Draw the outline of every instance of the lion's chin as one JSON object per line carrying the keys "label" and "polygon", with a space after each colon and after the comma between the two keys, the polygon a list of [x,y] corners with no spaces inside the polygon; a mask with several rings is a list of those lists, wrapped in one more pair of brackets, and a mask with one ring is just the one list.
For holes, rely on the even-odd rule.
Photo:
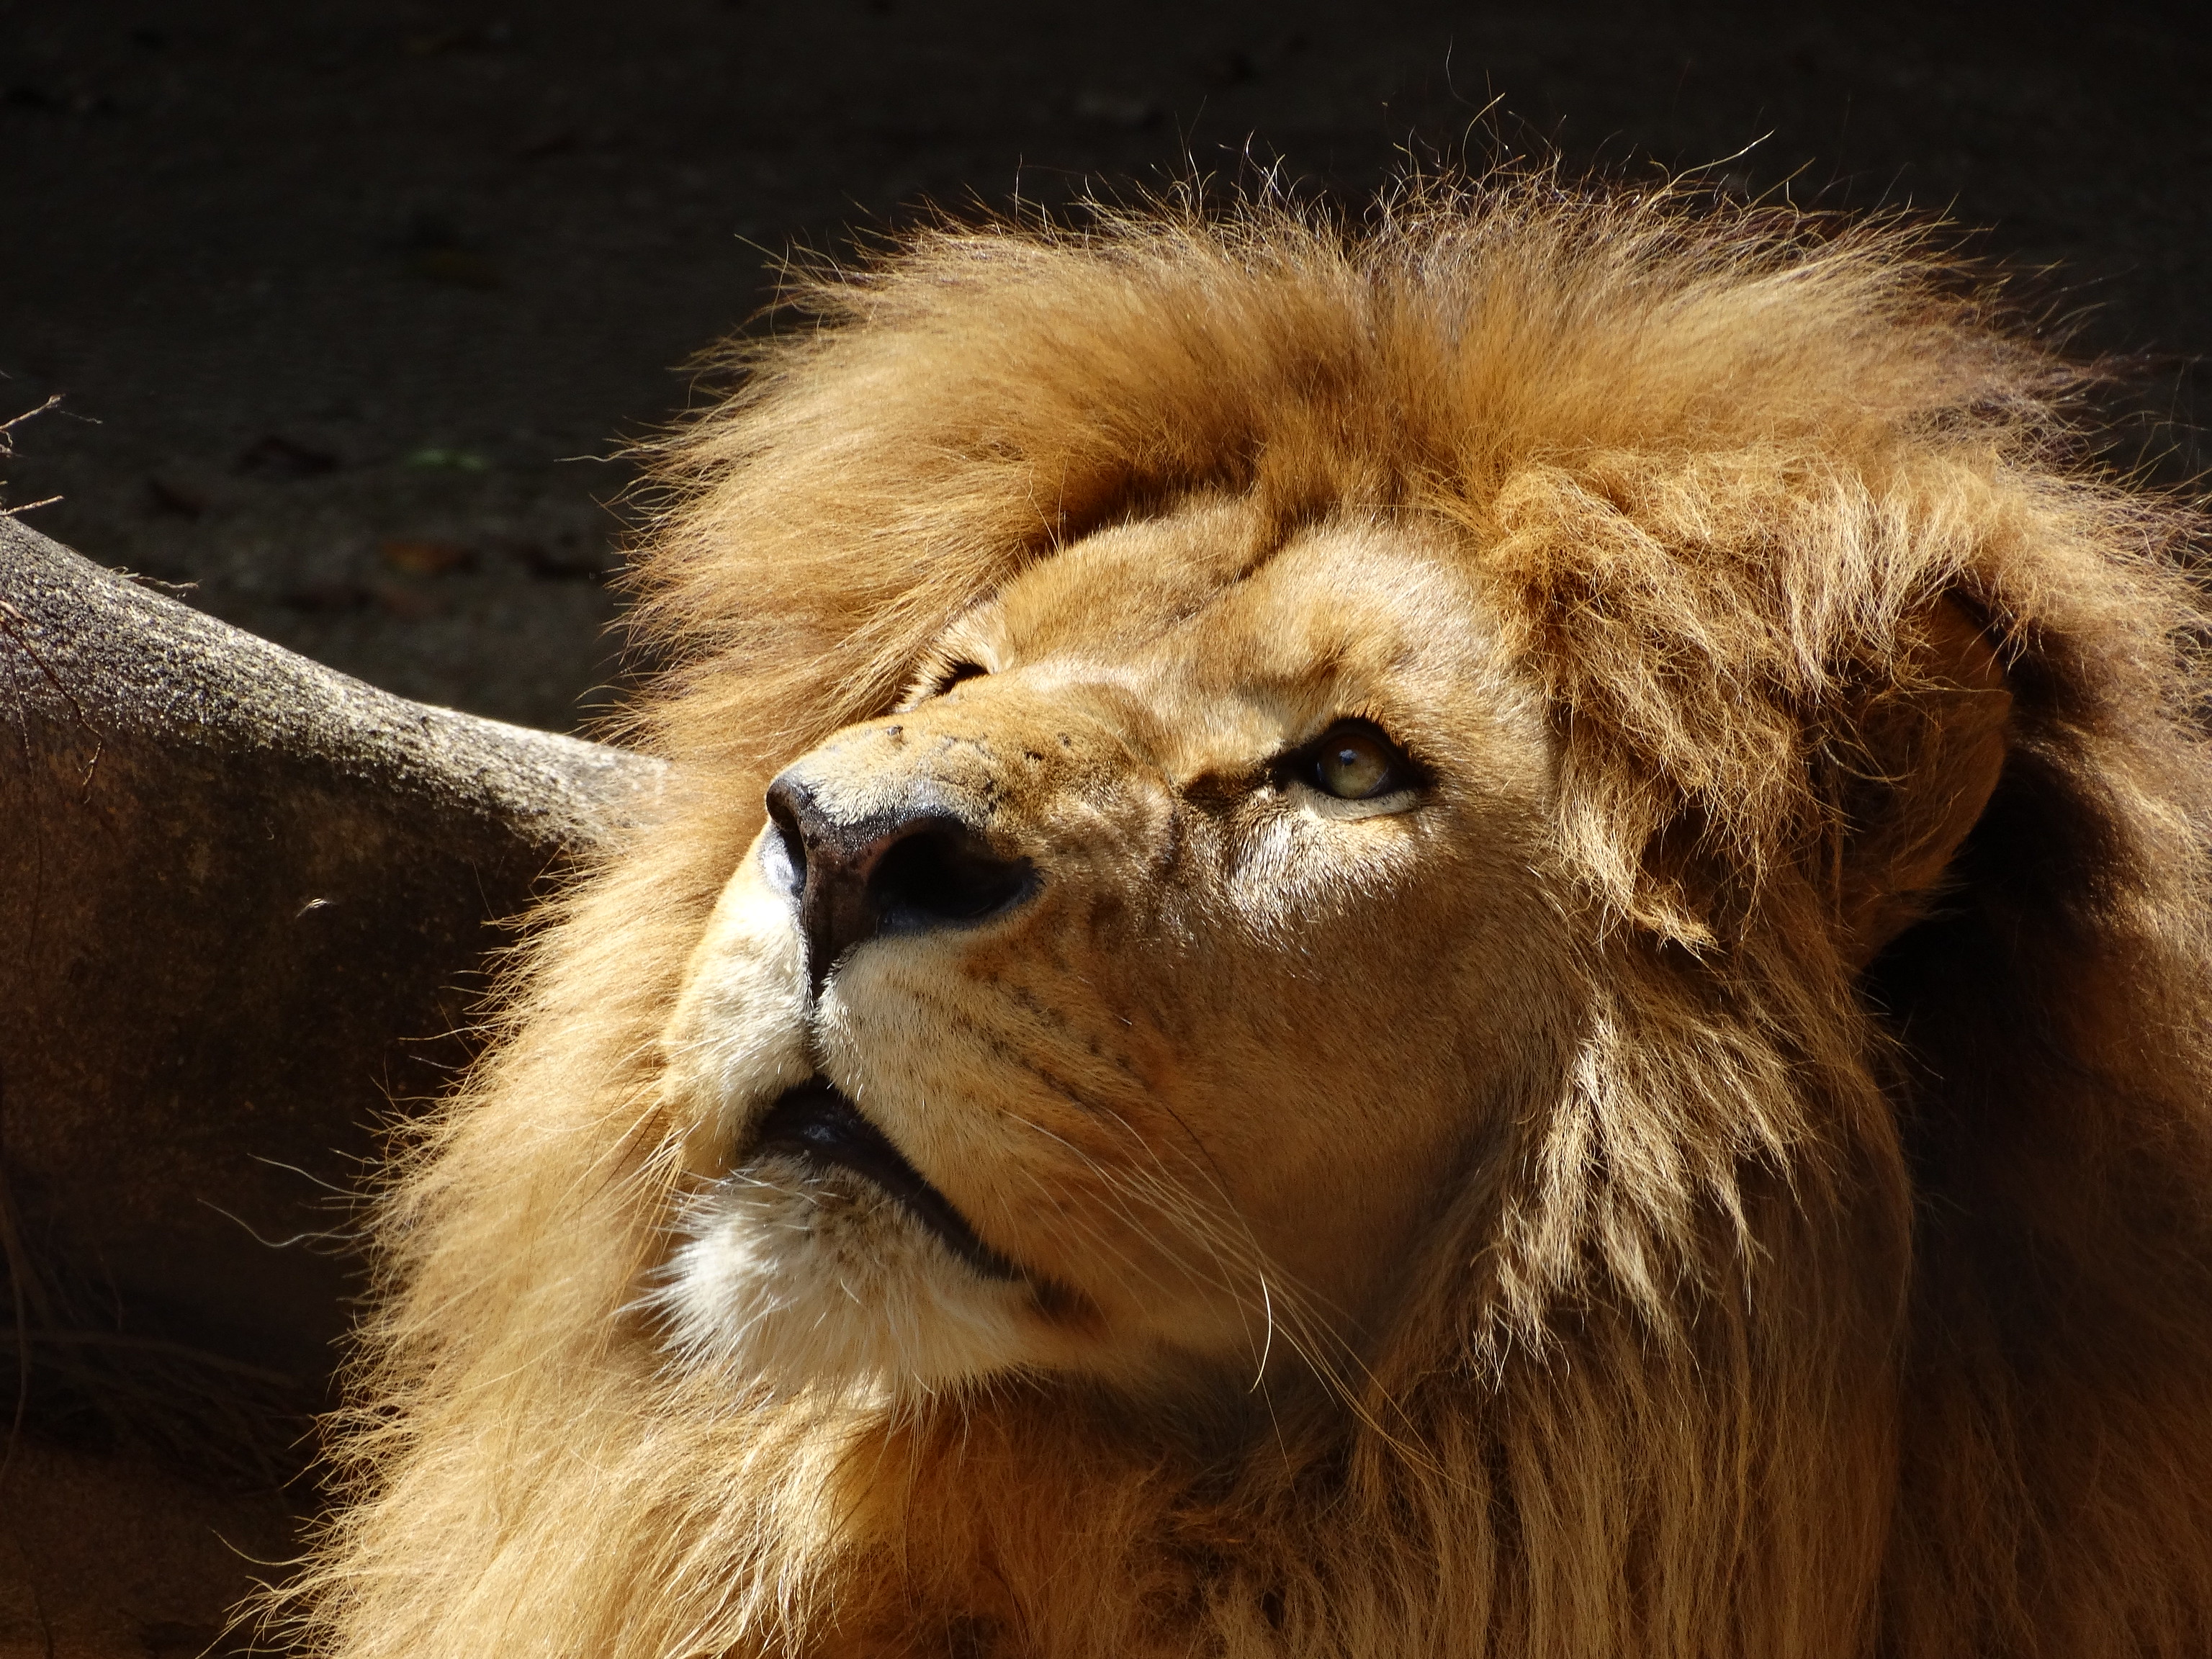
{"label": "lion's chin", "polygon": [[769,1149],[716,1182],[689,1206],[683,1224],[685,1236],[653,1297],[680,1364],[717,1370],[738,1387],[783,1395],[813,1389],[896,1397],[927,1395],[1034,1364],[1035,1316],[1026,1285],[969,1260],[900,1199],[866,1176],[801,1152]]}

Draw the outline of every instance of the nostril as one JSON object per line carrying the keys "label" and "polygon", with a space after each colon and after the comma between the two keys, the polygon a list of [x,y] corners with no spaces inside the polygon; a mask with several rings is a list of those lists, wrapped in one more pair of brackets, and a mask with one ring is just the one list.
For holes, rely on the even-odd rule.
{"label": "nostril", "polygon": [[945,924],[977,921],[1011,906],[1028,894],[1034,883],[1033,869],[1026,860],[1003,859],[963,825],[940,823],[915,828],[881,854],[867,880],[868,900],[884,930],[920,930]]}
{"label": "nostril", "polygon": [[766,803],[773,834],[763,842],[761,857],[763,867],[771,881],[780,881],[795,898],[804,892],[808,861],[805,843],[798,813],[801,799],[794,787],[781,776],[769,792]]}

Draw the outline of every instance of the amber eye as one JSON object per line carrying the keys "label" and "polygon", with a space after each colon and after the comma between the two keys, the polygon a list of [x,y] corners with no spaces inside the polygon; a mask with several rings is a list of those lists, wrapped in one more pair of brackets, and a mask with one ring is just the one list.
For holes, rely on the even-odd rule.
{"label": "amber eye", "polygon": [[1389,795],[1409,787],[1414,779],[1407,757],[1377,731],[1363,722],[1347,722],[1333,728],[1306,751],[1304,770],[1307,781],[1327,794],[1346,800],[1367,800]]}

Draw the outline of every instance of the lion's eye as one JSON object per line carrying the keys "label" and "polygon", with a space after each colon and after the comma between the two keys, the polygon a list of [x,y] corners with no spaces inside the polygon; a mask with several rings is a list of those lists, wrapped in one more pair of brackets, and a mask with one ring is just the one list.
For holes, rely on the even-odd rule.
{"label": "lion's eye", "polygon": [[1333,728],[1307,751],[1304,769],[1306,781],[1327,794],[1346,800],[1367,800],[1389,795],[1409,787],[1413,781],[1412,765],[1402,753],[1376,730],[1363,722],[1347,722]]}
{"label": "lion's eye", "polygon": [[950,665],[940,678],[936,687],[935,694],[942,696],[963,681],[985,676],[988,672],[985,666],[969,660],[961,660]]}

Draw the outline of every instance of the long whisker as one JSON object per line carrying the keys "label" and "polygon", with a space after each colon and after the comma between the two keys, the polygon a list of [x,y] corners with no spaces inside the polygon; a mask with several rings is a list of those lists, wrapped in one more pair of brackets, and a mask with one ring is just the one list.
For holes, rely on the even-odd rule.
{"label": "long whisker", "polygon": [[[1247,1217],[1227,1184],[1225,1175],[1201,1138],[1173,1106],[1163,1101],[1159,1103],[1202,1160],[1204,1174],[1253,1255],[1250,1267],[1262,1294],[1263,1342],[1254,1386],[1258,1389],[1265,1375],[1277,1325],[1266,1271],[1267,1258]],[[1166,1176],[1166,1166],[1158,1150],[1119,1113],[1108,1106],[1105,1113],[1139,1145],[1162,1175]],[[1207,1247],[1218,1254],[1208,1227]],[[1331,1377],[1325,1379],[1340,1393],[1347,1393]],[[1318,1372],[1322,1369],[1314,1358],[1308,1359]]]}
{"label": "long whisker", "polygon": [[[1284,1283],[1279,1268],[1267,1258],[1249,1224],[1224,1189],[1219,1194],[1229,1206],[1234,1232],[1224,1237],[1219,1217],[1195,1201],[1193,1195],[1172,1182],[1135,1170],[1109,1168],[1081,1147],[1042,1125],[1031,1125],[1079,1158],[1112,1194],[1140,1203],[1152,1217],[1170,1223],[1176,1231],[1204,1249],[1218,1272],[1209,1282],[1244,1302],[1251,1285],[1259,1289],[1263,1325],[1257,1337],[1264,1366],[1277,1330],[1334,1390],[1348,1394],[1337,1369],[1324,1358],[1322,1349],[1345,1346],[1328,1325],[1301,1304],[1311,1299],[1307,1293],[1280,1298],[1277,1287]],[[1166,1167],[1153,1148],[1117,1113],[1108,1114],[1166,1176]],[[1116,1211],[1133,1224],[1137,1219],[1122,1203]]]}
{"label": "long whisker", "polygon": [[[1189,1200],[1167,1182],[1156,1190],[1147,1186],[1133,1186],[1130,1175],[1109,1168],[1079,1146],[1042,1125],[1031,1122],[1025,1125],[1066,1150],[1098,1179],[1111,1203],[1114,1214],[1136,1233],[1147,1232],[1150,1224],[1163,1218],[1176,1224],[1178,1230],[1207,1248],[1220,1266],[1220,1259],[1211,1228],[1183,1212]],[[1202,1281],[1224,1291],[1233,1289],[1233,1279],[1226,1276]],[[1128,1206],[1127,1199],[1138,1200],[1144,1205],[1144,1213]],[[1113,1253],[1126,1263],[1128,1258],[1116,1248]],[[1158,1286],[1160,1280],[1146,1273],[1148,1281]],[[1032,1174],[1041,1190],[1049,1190]],[[1176,1262],[1188,1273],[1189,1264]]]}
{"label": "long whisker", "polygon": [[[1385,1412],[1410,1431],[1412,1423],[1401,1403],[1387,1389],[1352,1346],[1313,1305],[1324,1300],[1288,1281],[1262,1247],[1209,1158],[1203,1173],[1228,1215],[1213,1212],[1174,1181],[1158,1149],[1119,1112],[1101,1104],[1097,1115],[1112,1122],[1158,1172],[1111,1168],[1075,1143],[1041,1124],[1027,1124],[1078,1158],[1114,1200],[1117,1215],[1134,1225],[1137,1220],[1127,1206],[1133,1201],[1203,1250],[1216,1269],[1209,1281],[1245,1306],[1256,1289],[1261,1316],[1260,1358],[1253,1387],[1262,1389],[1277,1331],[1318,1381],[1372,1432],[1402,1454],[1430,1465],[1434,1457],[1388,1428],[1376,1413]],[[1224,1236],[1223,1220],[1232,1224]]]}
{"label": "long whisker", "polygon": [[[1093,1222],[1070,1215],[1066,1222],[1079,1240],[1091,1246],[1099,1255],[1110,1258],[1134,1278],[1163,1291],[1167,1288],[1157,1276],[1133,1258]],[[1049,1197],[1057,1195],[1051,1185],[1034,1171],[1024,1170],[1021,1174],[1040,1194]],[[1133,1226],[1137,1219],[1133,1213],[1116,1208],[1119,1214]]]}
{"label": "long whisker", "polygon": [[1266,1340],[1257,1363],[1251,1388],[1255,1390],[1261,1389],[1265,1380],[1268,1361],[1271,1355],[1275,1328],[1273,1297],[1267,1279],[1263,1275],[1258,1282],[1263,1301],[1266,1325]]}

